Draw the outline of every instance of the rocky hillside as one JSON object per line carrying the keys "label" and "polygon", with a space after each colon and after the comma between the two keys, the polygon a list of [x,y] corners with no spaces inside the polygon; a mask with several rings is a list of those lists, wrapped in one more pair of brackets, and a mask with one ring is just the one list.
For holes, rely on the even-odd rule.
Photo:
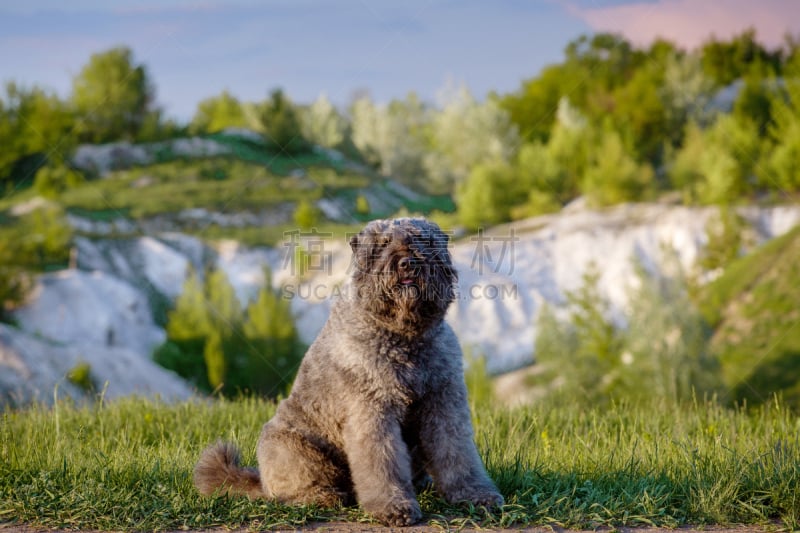
{"label": "rocky hillside", "polygon": [[[230,240],[211,245],[194,236],[173,232],[162,232],[147,236],[77,237],[77,269],[42,275],[29,303],[14,313],[16,327],[3,325],[0,331],[0,390],[7,401],[49,400],[57,383],[62,393],[82,397],[88,388],[64,377],[85,362],[92,373],[89,389],[106,387],[109,396],[138,392],[181,398],[191,393],[183,382],[150,362],[151,350],[164,340],[163,312],[179,292],[190,264],[198,271],[210,266],[224,270],[243,303],[253,297],[263,282],[263,266],[272,268],[274,285],[290,298],[302,339],[310,343],[325,321],[331,298],[346,275],[350,253],[345,237],[304,236],[300,239],[310,263],[325,266],[298,273],[291,246],[246,246]],[[588,266],[594,264],[601,274],[600,286],[618,320],[622,319],[637,262],[655,274],[675,259],[690,272],[708,245],[707,225],[719,212],[714,208],[690,208],[656,204],[629,204],[598,212],[575,204],[559,213],[494,228],[488,233],[457,238],[451,248],[459,273],[459,297],[447,317],[470,352],[484,354],[493,373],[505,371],[533,362],[537,317],[544,304],[563,305],[565,292],[577,288]],[[800,220],[800,206],[761,208],[751,207],[739,209],[751,248],[787,232]]]}

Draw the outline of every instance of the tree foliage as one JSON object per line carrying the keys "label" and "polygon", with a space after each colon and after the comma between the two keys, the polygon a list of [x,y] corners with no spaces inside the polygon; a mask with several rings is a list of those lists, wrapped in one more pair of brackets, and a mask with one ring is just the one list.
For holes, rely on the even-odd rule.
{"label": "tree foliage", "polygon": [[294,221],[302,230],[309,230],[318,225],[320,222],[322,214],[320,210],[311,202],[304,199],[299,202],[296,207],[293,216]]}
{"label": "tree foliage", "polygon": [[743,77],[755,66],[763,68],[770,68],[774,71],[780,71],[782,60],[780,51],[769,51],[756,40],[756,34],[754,29],[749,29],[727,41],[723,41],[713,38],[703,45],[702,50],[703,66],[708,75],[720,86],[728,85],[734,81]]}
{"label": "tree foliage", "polygon": [[758,136],[756,126],[752,121],[737,118],[731,115],[720,115],[714,123],[706,130],[702,130],[694,123],[689,124],[683,146],[675,156],[669,174],[673,187],[682,191],[686,201],[690,203],[713,204],[730,204],[753,189],[755,167],[759,159],[763,146]]}
{"label": "tree foliage", "polygon": [[460,188],[456,198],[461,222],[469,229],[476,230],[482,227],[486,227],[510,220],[510,208],[514,203],[514,198],[518,197],[518,185],[514,169],[508,164],[500,161],[478,165],[474,168],[465,182]]}
{"label": "tree foliage", "polygon": [[41,196],[49,198],[55,198],[65,191],[69,189],[77,186],[84,182],[83,174],[65,165],[47,165],[37,170],[34,180],[34,188]]}
{"label": "tree foliage", "polygon": [[425,156],[424,166],[429,178],[429,189],[440,193],[459,187],[479,164],[494,161],[509,162],[519,147],[519,139],[516,126],[512,123],[508,114],[495,99],[490,97],[484,102],[478,102],[465,87],[460,87],[449,98],[440,112],[434,115],[431,125],[432,147]]}
{"label": "tree foliage", "polygon": [[643,200],[646,194],[653,186],[654,175],[651,167],[647,164],[640,164],[627,150],[619,133],[612,129],[607,128],[602,132],[596,149],[592,153],[581,183],[581,190],[593,205],[602,206],[611,205],[622,202]]}
{"label": "tree foliage", "polygon": [[29,184],[37,170],[49,160],[58,163],[64,161],[69,155],[76,142],[72,133],[74,126],[74,115],[65,104],[54,95],[35,87],[27,89],[10,82],[5,86],[5,95],[0,100],[0,180],[0,184],[7,180],[23,185]]}
{"label": "tree foliage", "polygon": [[81,139],[91,142],[108,142],[123,139],[132,140],[136,138],[151,108],[154,97],[154,90],[144,65],[135,63],[132,51],[125,47],[119,47],[92,55],[88,63],[73,80],[72,104],[79,116],[78,131]]}
{"label": "tree foliage", "polygon": [[417,188],[423,188],[427,185],[424,179],[423,160],[426,149],[426,140],[428,124],[428,110],[414,93],[410,93],[404,100],[393,100],[387,105],[377,105],[366,97],[358,98],[352,105],[350,111],[353,143],[367,162],[379,169],[381,174],[394,177],[402,182]]}
{"label": "tree foliage", "polygon": [[241,103],[225,89],[220,95],[206,99],[198,103],[196,112],[190,124],[190,131],[196,132],[211,133],[232,127],[243,128],[249,126]]}
{"label": "tree foliage", "polygon": [[774,121],[768,128],[769,138],[774,144],[774,148],[769,152],[764,153],[761,167],[766,169],[761,175],[761,183],[769,190],[786,193],[800,191],[800,82],[793,80],[788,84],[788,99],[774,99]]}
{"label": "tree foliage", "polygon": [[678,269],[655,278],[638,266],[636,281],[631,291],[624,327],[617,326],[609,315],[608,304],[599,291],[599,271],[593,266],[584,273],[582,285],[576,290],[567,293],[566,317],[561,320],[553,308],[547,307],[541,312],[537,325],[536,360],[544,369],[538,380],[556,400],[563,399],[595,406],[610,401],[653,401],[674,405],[717,392],[720,386],[719,362],[709,352],[704,321],[688,297],[685,281]]}
{"label": "tree foliage", "polygon": [[302,354],[288,300],[283,299],[272,289],[269,269],[265,273],[265,282],[256,299],[243,310],[234,290],[221,270],[208,271],[203,282],[191,269],[173,309],[168,315],[167,342],[155,351],[154,357],[157,362],[195,383],[200,389],[228,394],[252,392],[275,396],[285,391],[296,371]]}
{"label": "tree foliage", "polygon": [[337,110],[324,93],[301,113],[301,129],[305,138],[315,144],[328,148],[336,148],[344,142],[348,132],[348,124],[346,120]]}
{"label": "tree foliage", "polygon": [[261,106],[261,123],[266,144],[274,151],[290,155],[300,153],[308,150],[309,146],[303,135],[297,110],[293,104],[281,89],[276,89],[271,92],[269,97]]}

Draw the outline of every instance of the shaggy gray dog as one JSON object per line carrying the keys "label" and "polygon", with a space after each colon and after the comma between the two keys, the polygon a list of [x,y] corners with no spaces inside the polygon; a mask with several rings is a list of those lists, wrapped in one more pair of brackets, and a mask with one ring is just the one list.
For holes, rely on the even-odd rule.
{"label": "shaggy gray dog", "polygon": [[281,402],[274,417],[264,425],[257,448],[258,470],[239,466],[239,454],[231,444],[218,443],[204,450],[194,472],[195,485],[203,495],[223,492],[275,499],[287,503],[347,504],[356,499],[363,509],[387,525],[410,525],[422,518],[414,490],[430,484],[449,502],[470,502],[476,505],[499,506],[504,500],[486,473],[475,446],[462,369],[462,354],[455,335],[442,318],[454,297],[455,273],[447,247],[448,237],[437,225],[420,218],[372,221],[350,241],[353,252],[353,272],[322,331],[306,353],[288,399]]}

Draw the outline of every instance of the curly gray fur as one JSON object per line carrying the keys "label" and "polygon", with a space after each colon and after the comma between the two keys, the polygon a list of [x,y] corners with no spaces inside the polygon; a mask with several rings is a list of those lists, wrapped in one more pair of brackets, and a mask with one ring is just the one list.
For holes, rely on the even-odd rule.
{"label": "curly gray fur", "polygon": [[422,518],[414,487],[425,487],[432,478],[434,489],[448,501],[490,506],[502,505],[503,499],[486,473],[475,446],[462,367],[462,353],[452,329],[442,320],[453,298],[456,275],[447,247],[449,237],[435,224],[420,218],[372,221],[350,241],[353,252],[352,274],[341,298],[333,306],[330,317],[305,356],[289,397],[281,402],[274,417],[264,425],[257,447],[258,473],[238,466],[238,455],[230,445],[219,443],[204,451],[195,470],[195,483],[203,495],[221,491],[271,498],[288,503],[347,504],[357,500],[363,509],[387,525],[410,525]]}

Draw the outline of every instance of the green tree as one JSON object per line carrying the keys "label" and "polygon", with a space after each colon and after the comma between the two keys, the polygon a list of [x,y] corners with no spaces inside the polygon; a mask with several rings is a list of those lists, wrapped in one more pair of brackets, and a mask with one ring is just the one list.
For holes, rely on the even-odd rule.
{"label": "green tree", "polygon": [[667,114],[664,104],[662,94],[664,83],[664,70],[661,63],[651,62],[635,71],[630,80],[614,92],[614,108],[612,116],[618,131],[628,132],[633,140],[632,145],[634,156],[639,161],[659,161],[664,144],[671,141],[667,127]]}
{"label": "green tree", "polygon": [[272,150],[289,155],[307,151],[309,146],[303,135],[297,111],[292,103],[281,89],[276,89],[271,92],[268,100],[261,105],[261,124],[263,129],[265,142]]}
{"label": "green tree", "polygon": [[452,192],[465,181],[475,167],[481,164],[497,161],[510,162],[515,154],[520,142],[516,126],[512,123],[508,114],[492,96],[484,102],[477,102],[466,87],[460,87],[451,95],[441,111],[433,116],[431,127],[432,146],[424,158],[424,165],[428,178],[430,191],[441,193]]}
{"label": "green tree", "polygon": [[778,94],[775,89],[778,85],[777,81],[758,72],[749,73],[744,79],[742,86],[733,105],[732,115],[740,121],[752,121],[756,125],[759,136],[764,136],[772,120],[772,103]]}
{"label": "green tree", "polygon": [[706,151],[707,143],[703,131],[693,120],[687,124],[682,147],[671,159],[668,174],[672,187],[682,192],[684,203],[689,204],[697,201],[697,186],[704,179],[700,164]]}
{"label": "green tree", "polygon": [[305,138],[318,145],[329,148],[335,148],[343,143],[348,132],[348,125],[346,120],[336,109],[324,93],[323,93],[306,109],[301,114],[301,129]]}
{"label": "green tree", "polygon": [[206,99],[198,103],[196,112],[190,124],[190,131],[194,133],[211,133],[232,127],[238,127],[242,128],[247,127],[248,123],[241,105],[237,99],[226,90],[219,95]]}
{"label": "green tree", "polygon": [[616,397],[627,397],[635,399],[660,399],[675,405],[698,398],[709,397],[719,391],[721,374],[718,360],[710,353],[706,333],[707,327],[699,312],[690,299],[677,260],[673,259],[675,274],[649,275],[641,266],[637,266],[638,287],[630,292],[627,320],[628,324],[623,334],[619,387],[613,392]]}
{"label": "green tree", "polygon": [[74,126],[74,117],[65,104],[55,96],[35,87],[30,89],[22,88],[13,83],[8,83],[5,88],[5,96],[0,99],[0,179],[0,184],[8,179],[24,185],[47,160],[57,164],[66,159],[76,144],[71,132]]}
{"label": "green tree", "polygon": [[713,38],[704,44],[701,49],[703,66],[708,75],[714,79],[718,86],[725,86],[743,77],[756,65],[779,73],[782,64],[780,51],[770,52],[757,41],[755,30],[751,28],[734,37],[728,41],[723,41]]}
{"label": "green tree", "polygon": [[361,97],[354,101],[350,109],[352,134],[352,142],[364,160],[378,169],[382,174],[393,177],[414,188],[425,189],[428,185],[423,165],[423,159],[428,148],[427,143],[430,115],[429,111],[415,93],[409,93],[404,100],[394,99],[387,105],[376,105],[368,97]]}
{"label": "green tree", "polygon": [[206,304],[211,330],[232,332],[243,320],[243,311],[234,289],[228,280],[224,270],[216,269],[207,272],[205,283]]}
{"label": "green tree", "polygon": [[609,305],[599,292],[599,273],[593,265],[584,273],[582,286],[567,294],[566,318],[562,321],[551,307],[545,306],[538,318],[535,357],[542,370],[532,384],[543,386],[555,400],[579,401],[591,406],[614,400],[667,402],[672,405],[692,400],[694,396],[712,395],[719,390],[720,377],[718,360],[708,351],[705,322],[689,298],[678,261],[673,258],[659,276],[651,276],[640,265],[636,265],[637,281],[630,294],[625,319],[626,326],[618,329],[611,320]]}
{"label": "green tree", "polygon": [[684,197],[687,201],[705,204],[731,204],[752,190],[755,182],[754,169],[762,151],[762,143],[758,136],[755,124],[748,120],[736,118],[730,115],[720,115],[711,127],[703,132],[694,124],[689,125],[683,146],[676,155],[668,172],[673,185],[684,193]]}
{"label": "green tree", "polygon": [[768,129],[769,137],[773,144],[771,152],[765,153],[762,160],[760,182],[768,190],[784,192],[792,192],[800,190],[800,82],[790,81],[787,88],[789,96],[788,100],[775,99],[773,104],[774,112],[774,123],[770,125]]}
{"label": "green tree", "polygon": [[626,148],[620,135],[616,130],[607,127],[603,130],[597,149],[593,151],[582,180],[581,187],[582,191],[593,205],[600,206],[613,205],[621,202],[642,200],[653,187],[654,172],[648,164],[638,164]]}
{"label": "green tree", "polygon": [[300,201],[295,209],[293,217],[294,221],[301,229],[308,230],[318,225],[320,221],[321,215],[320,210],[311,202],[305,199]]}
{"label": "green tree", "polygon": [[227,355],[224,350],[223,344],[222,335],[218,330],[211,330],[205,340],[203,351],[203,358],[207,372],[207,379],[210,386],[213,391],[222,389],[226,382],[226,376],[228,372],[228,366]]}
{"label": "green tree", "polygon": [[522,138],[531,141],[547,141],[556,119],[555,111],[561,98],[568,94],[574,98],[570,88],[580,88],[581,84],[571,82],[577,77],[572,73],[575,69],[570,65],[559,64],[545,67],[537,77],[525,81],[517,92],[506,95],[500,100],[501,105],[508,113],[512,123],[516,125]]}
{"label": "green tree", "polygon": [[466,181],[458,190],[456,201],[460,221],[469,229],[474,230],[509,220],[512,206],[519,201],[520,196],[518,184],[514,170],[509,164],[502,162],[492,162],[477,165],[472,171]]}
{"label": "green tree", "polygon": [[724,205],[719,207],[717,215],[709,218],[706,224],[707,245],[698,264],[705,270],[713,270],[725,267],[740,255],[744,243],[745,245],[744,233],[746,229],[746,224],[742,217],[731,207]]}
{"label": "green tree", "polygon": [[246,366],[254,390],[273,396],[286,391],[296,372],[302,357],[297,332],[291,310],[290,301],[281,297],[280,292],[273,290],[271,272],[267,267],[264,272],[265,281],[256,298],[247,308],[243,331],[248,341],[248,358]]}
{"label": "green tree", "polygon": [[584,116],[572,106],[567,98],[562,98],[558,105],[557,120],[547,144],[539,142],[528,143],[519,150],[516,166],[521,186],[529,190],[527,203],[514,210],[516,218],[555,211],[579,194],[579,185],[587,166],[591,145],[591,131]]}
{"label": "green tree", "polygon": [[284,391],[296,370],[301,354],[289,303],[272,290],[269,271],[265,273],[266,283],[255,301],[243,310],[232,286],[222,270],[208,270],[203,283],[191,269],[174,309],[168,314],[167,341],[155,351],[154,358],[159,364],[176,372],[206,391],[218,391],[227,395],[245,392],[259,392],[274,396]]}
{"label": "green tree", "polygon": [[211,329],[211,322],[206,307],[206,298],[204,293],[203,284],[194,269],[190,267],[182,288],[181,292],[176,301],[174,310],[168,313],[168,321],[166,329],[168,338],[177,341],[189,341],[204,337]]}
{"label": "green tree", "polygon": [[565,321],[559,320],[553,309],[546,306],[539,315],[535,351],[536,360],[545,370],[541,376],[548,388],[556,385],[553,395],[558,398],[566,394],[574,401],[583,401],[589,405],[608,400],[620,377],[618,369],[622,350],[622,337],[609,317],[610,307],[599,291],[599,270],[592,264],[584,273],[581,286],[576,290],[567,292],[567,317]]}
{"label": "green tree", "polygon": [[702,66],[702,60],[699,53],[672,53],[664,59],[664,77],[660,92],[664,107],[666,126],[666,132],[670,139],[670,146],[678,146],[682,143],[687,124],[691,122],[702,126],[706,126],[713,121],[713,113],[710,104],[716,91],[714,80],[705,73]]}
{"label": "green tree", "polygon": [[89,62],[73,80],[72,102],[80,118],[78,131],[82,139],[91,142],[105,142],[123,139],[135,140],[146,118],[154,98],[154,91],[144,65],[135,63],[131,49],[124,47],[117,47],[104,52],[92,55]]}

